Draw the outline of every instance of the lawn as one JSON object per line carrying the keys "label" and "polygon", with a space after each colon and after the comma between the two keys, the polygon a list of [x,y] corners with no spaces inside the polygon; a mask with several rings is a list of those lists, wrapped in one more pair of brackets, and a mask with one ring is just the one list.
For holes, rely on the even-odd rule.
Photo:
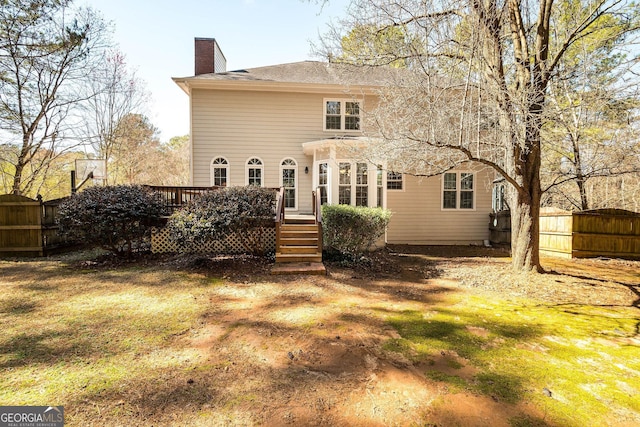
{"label": "lawn", "polygon": [[611,260],[543,260],[550,275],[512,274],[503,252],[397,247],[356,268],[329,263],[329,276],[269,276],[269,262],[251,258],[147,257],[132,263],[115,263],[90,251],[42,259],[0,260],[0,405],[64,405],[67,426],[111,425],[305,425],[536,426],[638,426],[640,422],[640,262]]}

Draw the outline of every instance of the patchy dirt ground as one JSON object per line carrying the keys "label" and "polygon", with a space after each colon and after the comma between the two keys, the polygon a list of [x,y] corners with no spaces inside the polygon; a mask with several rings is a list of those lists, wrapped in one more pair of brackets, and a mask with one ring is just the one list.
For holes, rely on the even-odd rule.
{"label": "patchy dirt ground", "polygon": [[[507,405],[499,398],[451,390],[447,384],[431,381],[424,376],[425,369],[472,380],[478,370],[454,352],[444,350],[426,367],[383,349],[383,343],[400,335],[391,326],[370,314],[371,310],[395,312],[425,309],[425,303],[438,302],[442,296],[460,291],[492,295],[503,299],[525,297],[558,304],[584,304],[617,307],[640,307],[640,262],[614,260],[545,260],[544,266],[551,274],[521,274],[504,267],[509,261],[507,254],[498,250],[482,248],[395,247],[378,253],[354,267],[337,262],[328,263],[328,277],[268,277],[270,264],[249,258],[184,258],[173,260],[181,268],[190,268],[227,279],[211,300],[211,310],[200,329],[185,337],[185,344],[197,348],[212,370],[194,373],[194,382],[202,381],[199,375],[207,376],[222,390],[235,396],[233,424],[292,425],[415,425],[444,426],[469,426],[548,425],[540,408],[522,401]],[[640,420],[633,415],[611,420],[610,425],[629,426]],[[481,327],[470,331],[483,337],[488,332]],[[632,344],[640,345],[639,335]]]}
{"label": "patchy dirt ground", "polygon": [[590,259],[568,259],[547,257],[542,259],[542,264],[547,274],[532,274],[515,272],[509,268],[511,261],[506,250],[466,246],[455,247],[439,246],[394,246],[390,254],[393,256],[416,258],[434,263],[435,273],[432,277],[454,279],[452,285],[480,291],[498,292],[502,297],[528,297],[561,304],[584,304],[608,306],[631,306],[640,307],[640,261],[602,258]]}
{"label": "patchy dirt ground", "polygon": [[[252,257],[146,256],[129,262],[115,261],[108,256],[8,262],[0,265],[0,283],[31,298],[48,296],[48,304],[8,298],[0,308],[0,322],[25,322],[6,344],[0,338],[0,362],[26,373],[11,380],[25,389],[21,396],[35,395],[59,382],[69,426],[106,425],[242,426],[246,425],[375,426],[615,426],[640,426],[640,411],[628,401],[640,391],[640,383],[626,379],[640,375],[637,358],[628,356],[640,346],[640,261],[543,259],[548,274],[520,274],[510,270],[508,254],[497,249],[474,247],[421,247],[397,246],[376,253],[354,265],[335,260],[327,262],[328,276],[270,276],[271,261]],[[599,372],[615,370],[611,386],[608,378],[588,377],[572,388],[534,363],[533,373],[551,381],[522,387],[515,376],[498,375],[520,347],[534,360],[554,359],[561,365],[575,354],[550,351],[565,335],[544,332],[534,336],[516,310],[505,309],[513,318],[498,320],[493,312],[512,301],[515,308],[533,307],[532,323],[549,324],[534,318],[539,313],[549,314],[548,306],[566,305],[579,312],[578,330],[591,322],[587,310],[595,310],[608,330],[582,334],[576,344],[594,351],[565,369],[575,372],[584,364]],[[574,409],[588,414],[592,406],[600,411],[593,423],[571,422]],[[428,341],[421,357],[412,357],[422,335],[439,338]],[[580,385],[589,392],[589,409],[580,408]],[[599,355],[597,345],[607,345],[619,353]],[[480,316],[471,312],[477,308],[468,300],[489,306]],[[617,402],[609,396],[613,387],[622,391],[623,401]],[[495,348],[500,361],[481,359]],[[573,316],[561,311],[557,324]],[[566,413],[552,411],[551,406],[566,408]],[[25,383],[24,376],[41,379]],[[26,320],[43,317],[32,325]],[[414,330],[417,339],[408,344]],[[492,363],[504,363],[492,370]]]}

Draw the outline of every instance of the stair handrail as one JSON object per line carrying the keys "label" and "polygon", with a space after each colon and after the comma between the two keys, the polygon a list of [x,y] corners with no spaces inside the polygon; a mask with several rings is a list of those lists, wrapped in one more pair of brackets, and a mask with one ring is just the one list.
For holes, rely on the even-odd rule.
{"label": "stair handrail", "polygon": [[322,254],[323,246],[323,237],[322,214],[322,203],[321,190],[318,186],[315,191],[312,192],[313,196],[313,208],[315,219],[316,224],[318,228],[318,249]]}
{"label": "stair handrail", "polygon": [[284,187],[280,187],[277,198],[276,209],[275,221],[276,241],[276,252],[280,250],[281,230],[281,224],[284,223],[285,218],[284,195]]}
{"label": "stair handrail", "polygon": [[316,214],[316,196],[317,192],[314,190],[312,190],[312,214],[315,218]]}
{"label": "stair handrail", "polygon": [[314,191],[312,191],[313,203],[313,214],[317,223],[322,223],[321,197],[321,192],[319,187]]}
{"label": "stair handrail", "polygon": [[280,187],[277,198],[276,211],[275,222],[277,223],[284,222],[285,217],[284,194],[284,187]]}

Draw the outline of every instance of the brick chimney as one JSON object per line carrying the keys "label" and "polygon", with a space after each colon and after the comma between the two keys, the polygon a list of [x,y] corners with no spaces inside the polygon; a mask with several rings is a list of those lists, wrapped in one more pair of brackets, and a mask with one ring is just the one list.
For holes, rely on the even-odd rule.
{"label": "brick chimney", "polygon": [[195,75],[224,72],[226,71],[226,59],[215,39],[211,38],[195,38]]}

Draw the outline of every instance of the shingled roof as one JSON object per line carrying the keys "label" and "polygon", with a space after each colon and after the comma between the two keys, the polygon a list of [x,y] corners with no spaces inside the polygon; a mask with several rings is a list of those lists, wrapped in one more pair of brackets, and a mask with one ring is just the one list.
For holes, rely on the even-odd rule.
{"label": "shingled roof", "polygon": [[387,67],[373,67],[355,66],[344,64],[313,61],[298,62],[216,73],[205,74],[173,80],[210,81],[232,81],[263,82],[302,84],[340,85],[354,86],[384,86],[398,77],[398,69]]}

